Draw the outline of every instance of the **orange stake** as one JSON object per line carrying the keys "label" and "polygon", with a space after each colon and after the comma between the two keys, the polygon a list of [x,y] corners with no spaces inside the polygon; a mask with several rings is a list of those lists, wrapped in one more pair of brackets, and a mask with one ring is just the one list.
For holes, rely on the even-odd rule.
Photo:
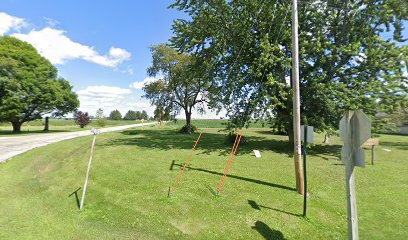
{"label": "orange stake", "polygon": [[230,154],[230,158],[225,169],[224,174],[222,178],[221,182],[217,191],[218,195],[219,194],[222,188],[225,181],[227,175],[228,175],[230,167],[231,167],[233,159],[236,153],[240,142],[242,137],[242,132],[238,131],[237,130],[237,135],[236,139],[232,148],[232,150]]}
{"label": "orange stake", "polygon": [[196,141],[194,146],[189,156],[189,157],[185,163],[180,173],[177,177],[170,192],[171,193],[173,193],[174,192],[176,187],[182,176],[182,175],[191,159],[194,152],[202,135],[202,131]]}

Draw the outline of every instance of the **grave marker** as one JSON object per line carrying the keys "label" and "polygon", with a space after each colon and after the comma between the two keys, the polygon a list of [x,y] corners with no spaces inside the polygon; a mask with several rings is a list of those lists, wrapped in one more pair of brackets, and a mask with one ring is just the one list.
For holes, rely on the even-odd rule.
{"label": "grave marker", "polygon": [[261,156],[261,154],[259,150],[253,150],[254,153],[256,158],[260,158]]}

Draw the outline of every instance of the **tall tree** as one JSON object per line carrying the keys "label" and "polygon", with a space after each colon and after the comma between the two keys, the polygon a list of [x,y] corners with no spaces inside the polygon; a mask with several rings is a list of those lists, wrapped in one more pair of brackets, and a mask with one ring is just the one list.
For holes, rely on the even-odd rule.
{"label": "tall tree", "polygon": [[95,116],[96,120],[96,125],[100,127],[102,127],[106,126],[106,122],[107,122],[103,113],[103,109],[99,108],[96,112]]}
{"label": "tall tree", "polygon": [[153,59],[152,66],[148,68],[148,74],[152,77],[161,76],[161,79],[145,85],[144,89],[146,98],[150,99],[151,103],[154,104],[160,113],[164,113],[165,108],[177,112],[183,108],[186,119],[186,124],[183,128],[185,132],[189,133],[193,132],[193,128],[191,124],[191,117],[194,107],[200,112],[204,112],[203,104],[206,98],[206,92],[208,85],[208,77],[204,74],[205,62],[202,61],[190,54],[182,54],[165,44],[161,44],[151,47],[151,50]]}
{"label": "tall tree", "polygon": [[135,111],[129,110],[125,115],[123,118],[125,120],[137,120],[138,117]]}
{"label": "tall tree", "polygon": [[140,114],[141,119],[145,120],[149,120],[147,119],[149,118],[147,112],[144,110],[142,110],[141,115]]}
{"label": "tall tree", "polygon": [[34,47],[27,43],[12,37],[4,36],[0,38],[0,121],[11,121],[13,128],[13,132],[20,132],[21,126],[24,122],[40,119],[42,115],[51,113],[55,116],[61,116],[67,113],[75,111],[79,105],[79,101],[76,94],[72,91],[72,87],[67,80],[58,77],[56,68],[46,59],[39,54]]}
{"label": "tall tree", "polygon": [[137,120],[141,120],[142,119],[141,116],[141,112],[140,111],[136,111],[136,118]]}
{"label": "tall tree", "polygon": [[[395,0],[385,1],[378,0],[340,1],[302,1],[299,7],[300,38],[300,60],[301,115],[319,130],[331,132],[337,128],[337,123],[345,109],[361,109],[372,117],[377,112],[392,112],[396,102],[400,101],[407,93],[407,77],[403,75],[407,63],[408,50],[407,46],[399,46],[395,43],[405,41],[401,33],[403,27],[402,22],[408,18],[408,2]],[[292,136],[292,113],[290,77],[291,47],[291,32],[290,22],[291,10],[290,1],[239,0],[225,1],[211,1],[176,0],[171,6],[190,15],[188,20],[177,19],[173,25],[174,35],[171,40],[172,46],[181,51],[192,52],[198,56],[210,59],[214,62],[212,89],[210,93],[211,106],[218,108],[226,108],[233,125],[241,127],[252,119],[269,118],[274,127]],[[393,40],[384,40],[380,34],[393,28]]]}
{"label": "tall tree", "polygon": [[111,111],[111,112],[109,116],[109,119],[112,120],[121,120],[122,118],[122,116],[119,110],[115,110]]}

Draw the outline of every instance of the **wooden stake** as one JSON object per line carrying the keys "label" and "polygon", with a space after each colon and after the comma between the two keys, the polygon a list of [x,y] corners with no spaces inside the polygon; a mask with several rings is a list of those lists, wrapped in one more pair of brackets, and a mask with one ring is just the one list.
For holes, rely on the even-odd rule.
{"label": "wooden stake", "polygon": [[201,132],[195,143],[195,144],[190,154],[181,171],[177,177],[174,183],[172,188],[171,189],[169,188],[168,198],[169,197],[170,197],[172,193],[174,193],[175,190],[177,185],[181,178],[186,168],[190,161],[197,146],[199,141],[200,141],[201,137],[203,132]]}
{"label": "wooden stake", "polygon": [[229,172],[229,170],[232,164],[233,159],[237,151],[239,144],[241,140],[243,132],[237,131],[237,135],[233,146],[230,154],[230,158],[225,169],[222,179],[217,190],[217,194],[218,196],[224,184],[226,178]]}

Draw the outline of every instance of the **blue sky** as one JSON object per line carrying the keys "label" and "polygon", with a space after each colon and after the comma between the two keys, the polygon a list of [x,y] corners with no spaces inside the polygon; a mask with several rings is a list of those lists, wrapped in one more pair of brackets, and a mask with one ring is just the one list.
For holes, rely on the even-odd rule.
{"label": "blue sky", "polygon": [[[152,61],[149,46],[167,41],[172,35],[171,26],[174,19],[184,17],[183,13],[166,7],[173,1],[168,0],[144,1],[69,1],[41,0],[37,1],[21,0],[3,0],[0,9],[0,26],[0,34],[13,35],[31,43],[58,68],[60,75],[70,81],[81,100],[81,109],[94,114],[96,107],[102,107],[107,115],[112,109],[118,109],[124,114],[128,109],[139,110],[146,110],[151,114],[153,109],[149,105],[146,99],[141,99],[143,92],[140,88],[140,84],[131,84],[135,82],[141,82],[147,78],[146,70]],[[10,27],[4,26],[6,22],[12,23]]]}
{"label": "blue sky", "polygon": [[[183,13],[167,8],[174,0],[133,1],[129,0],[103,1],[90,0],[86,1],[26,0],[3,0],[0,6],[0,36],[4,34],[15,36],[34,45],[40,53],[51,61],[58,69],[60,75],[70,81],[79,96],[81,103],[80,110],[94,114],[97,108],[102,108],[106,114],[115,109],[119,110],[124,114],[129,110],[146,110],[150,116],[153,112],[153,108],[146,99],[142,99],[142,83],[153,80],[147,77],[146,70],[151,63],[151,56],[149,46],[165,42],[172,36],[171,26],[174,19],[186,17]],[[217,117],[212,113],[207,113],[205,117],[210,118]],[[408,29],[404,29],[404,36],[408,38]],[[384,34],[386,39],[391,34]],[[195,115],[193,117],[204,117]]]}

